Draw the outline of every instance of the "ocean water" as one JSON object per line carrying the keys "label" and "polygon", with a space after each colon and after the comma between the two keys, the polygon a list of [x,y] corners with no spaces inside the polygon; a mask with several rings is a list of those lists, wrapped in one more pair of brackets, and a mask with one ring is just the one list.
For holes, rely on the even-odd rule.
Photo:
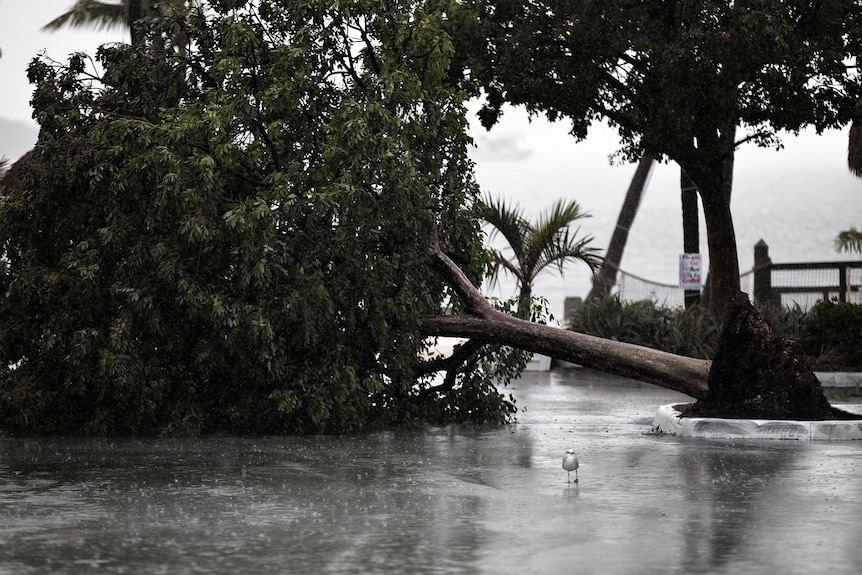
{"label": "ocean water", "polygon": [[[741,274],[752,269],[754,245],[762,239],[768,244],[773,263],[862,260],[859,254],[836,253],[833,242],[839,231],[862,226],[862,180],[852,176],[846,168],[847,130],[787,137],[781,150],[744,146],[736,154],[732,204]],[[539,118],[530,122],[524,111],[508,110],[504,123],[488,132],[476,125],[472,129],[475,145],[472,156],[476,164],[476,178],[484,193],[518,204],[533,218],[559,198],[574,198],[592,216],[580,221],[580,233],[594,237],[593,245],[605,252],[636,165],[613,162],[610,157],[618,148],[616,135],[608,126],[595,126],[586,142],[579,143],[567,133],[567,126],[562,122],[551,124]],[[655,166],[630,233],[620,269],[658,283],[678,285],[682,230],[678,165],[666,163]],[[556,272],[546,271],[535,281],[533,294],[547,298],[552,314],[561,318],[565,297],[586,297],[591,287],[591,273],[585,264],[569,263],[562,278]],[[484,286],[485,293],[497,297],[509,297],[515,293],[515,282],[507,277],[494,286]],[[705,227],[701,213],[700,240],[704,271],[709,268]]]}

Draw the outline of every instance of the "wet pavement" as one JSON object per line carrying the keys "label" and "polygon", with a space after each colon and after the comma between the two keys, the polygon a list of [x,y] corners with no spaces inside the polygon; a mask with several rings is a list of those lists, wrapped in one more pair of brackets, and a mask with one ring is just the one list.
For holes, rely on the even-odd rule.
{"label": "wet pavement", "polygon": [[[649,433],[658,406],[688,400],[682,394],[584,369],[529,373],[510,388],[522,410],[518,424],[503,428],[450,427],[419,433],[383,433],[359,437],[235,438],[171,441],[0,438],[0,574],[65,573],[362,573],[567,574],[800,573],[859,574],[862,570],[862,442],[738,440],[696,440]],[[560,459],[570,446],[580,455],[579,484],[568,484]]]}

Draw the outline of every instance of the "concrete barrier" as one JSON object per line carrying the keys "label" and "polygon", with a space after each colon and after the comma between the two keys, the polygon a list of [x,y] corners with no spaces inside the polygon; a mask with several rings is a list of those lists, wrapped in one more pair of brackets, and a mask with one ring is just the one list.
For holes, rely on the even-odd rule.
{"label": "concrete barrier", "polygon": [[[791,440],[862,440],[862,413],[859,420],[804,421],[784,420],[740,419],[681,417],[676,405],[665,405],[658,408],[653,424],[655,430],[662,433],[684,437],[693,437],[711,439],[768,439]],[[834,406],[856,414],[862,408],[860,404]]]}

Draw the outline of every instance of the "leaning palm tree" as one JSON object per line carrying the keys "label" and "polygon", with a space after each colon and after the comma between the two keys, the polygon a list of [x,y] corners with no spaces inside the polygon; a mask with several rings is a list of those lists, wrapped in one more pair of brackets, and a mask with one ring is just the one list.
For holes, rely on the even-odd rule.
{"label": "leaning palm tree", "polygon": [[490,250],[493,265],[491,281],[497,281],[501,272],[507,272],[514,276],[518,285],[519,294],[516,314],[523,318],[529,317],[532,299],[532,286],[536,276],[550,266],[555,266],[562,276],[567,261],[583,261],[594,271],[601,262],[597,249],[590,247],[591,236],[579,237],[577,228],[573,233],[569,226],[574,222],[588,216],[575,201],[558,201],[540,215],[535,225],[525,218],[520,208],[511,208],[502,200],[496,201],[488,199],[479,203],[479,214],[493,229],[489,237],[490,242],[499,232],[509,245],[512,257],[506,257],[503,252],[494,248]]}
{"label": "leaning palm tree", "polygon": [[624,200],[608,247],[600,267],[593,279],[593,285],[586,299],[587,303],[600,299],[609,295],[616,282],[617,275],[628,238],[629,231],[637,214],[642,196],[648,184],[652,168],[656,162],[655,157],[650,154],[644,154],[640,159]]}

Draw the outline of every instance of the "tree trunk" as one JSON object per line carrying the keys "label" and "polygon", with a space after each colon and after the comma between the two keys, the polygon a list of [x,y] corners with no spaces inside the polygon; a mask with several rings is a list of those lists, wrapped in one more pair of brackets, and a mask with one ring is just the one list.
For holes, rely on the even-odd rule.
{"label": "tree trunk", "polygon": [[862,98],[856,102],[852,121],[849,132],[848,145],[848,167],[853,174],[858,177],[862,177]]}
{"label": "tree trunk", "polygon": [[468,314],[454,316],[450,315],[430,316],[425,319],[423,331],[426,336],[479,338],[533,352],[552,356],[559,359],[652,383],[699,398],[706,393],[710,362],[676,355],[644,347],[595,337],[528,321],[511,316],[494,309],[460,269],[441,249],[435,232],[430,240],[434,263],[468,308]]}
{"label": "tree trunk", "polygon": [[623,204],[603,262],[598,272],[594,277],[593,285],[586,299],[587,303],[607,296],[615,284],[617,275],[631,226],[637,213],[642,196],[648,182],[655,159],[651,154],[644,154],[639,162],[629,187]]}
{"label": "tree trunk", "polygon": [[498,343],[563,360],[678,391],[697,399],[705,396],[711,362],[679,356],[645,347],[600,338],[519,319],[492,309],[483,313],[453,316],[431,316],[425,319],[423,333],[429,336],[474,338],[478,337]]}
{"label": "tree trunk", "polygon": [[710,311],[721,323],[725,321],[740,289],[738,254],[734,227],[729,204],[720,186],[706,186],[698,184],[702,200],[707,230],[710,263],[709,267]]}
{"label": "tree trunk", "polygon": [[520,282],[519,293],[516,316],[523,319],[530,319],[532,312],[532,283],[525,279]]}
{"label": "tree trunk", "polygon": [[144,17],[144,8],[143,3],[147,0],[128,0],[128,23],[130,31],[131,45],[136,46],[140,44],[143,40],[137,29],[136,23]]}

